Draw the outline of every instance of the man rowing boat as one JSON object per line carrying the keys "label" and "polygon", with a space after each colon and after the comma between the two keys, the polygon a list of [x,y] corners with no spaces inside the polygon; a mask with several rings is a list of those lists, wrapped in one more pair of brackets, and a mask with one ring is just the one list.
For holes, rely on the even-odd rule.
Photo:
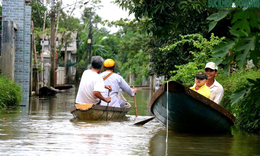
{"label": "man rowing boat", "polygon": [[93,56],[91,60],[92,69],[88,70],[85,70],[82,75],[76,98],[76,103],[79,104],[100,104],[101,102],[101,100],[107,103],[108,103],[111,101],[111,97],[107,96],[109,97],[104,98],[101,94],[101,93],[105,92],[105,88],[109,89],[110,92],[112,89],[111,85],[104,85],[104,83],[103,79],[99,74],[102,70],[103,63],[104,61],[102,57],[98,56]]}

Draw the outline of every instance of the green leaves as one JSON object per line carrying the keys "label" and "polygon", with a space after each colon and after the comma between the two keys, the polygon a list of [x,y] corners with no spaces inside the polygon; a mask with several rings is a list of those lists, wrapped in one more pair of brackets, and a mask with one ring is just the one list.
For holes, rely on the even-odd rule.
{"label": "green leaves", "polygon": [[212,56],[215,57],[219,58],[223,58],[228,54],[235,44],[235,42],[229,39],[227,39],[226,42],[221,42],[218,46],[214,47],[215,48],[211,51],[213,52]]}
{"label": "green leaves", "polygon": [[231,95],[231,104],[232,102],[231,106],[232,105],[236,104],[239,100],[243,99],[246,94],[248,91],[249,90],[247,90],[243,88],[244,89],[239,90],[235,92]]}
{"label": "green leaves", "polygon": [[255,48],[255,38],[253,35],[252,37],[248,37],[243,39],[244,40],[239,40],[239,41],[236,47],[235,51],[237,52],[237,56],[236,59],[238,63],[239,68],[240,67],[243,67],[246,63],[250,56],[250,50],[254,50]]}
{"label": "green leaves", "polygon": [[[233,110],[237,117],[238,117],[236,122],[239,127],[248,131],[254,132],[258,133],[260,128],[259,126],[256,126],[256,118],[257,119],[259,119],[260,107],[260,96],[259,98],[260,93],[260,89],[259,87],[260,83],[260,79],[258,77],[257,79],[253,78],[246,78],[247,82],[241,83],[241,81],[238,83],[233,83],[233,85],[238,84],[242,86],[238,86],[239,89],[234,92],[230,97],[231,101],[231,106]],[[256,73],[259,77],[259,72],[250,70],[245,74],[252,73]],[[239,81],[240,77],[234,80]],[[251,75],[251,77],[255,77],[257,75]],[[258,124],[259,120],[257,122]]]}
{"label": "green leaves", "polygon": [[227,16],[230,12],[229,10],[220,10],[220,11],[211,15],[206,19],[208,20],[219,21]]}
{"label": "green leaves", "polygon": [[162,49],[164,50],[168,50],[173,49],[179,46],[183,46],[186,43],[192,44],[194,47],[199,49],[200,50],[196,52],[194,51],[190,51],[190,52],[193,56],[193,60],[187,63],[188,64],[184,64],[177,66],[175,66],[176,70],[171,71],[172,75],[171,80],[176,80],[181,81],[185,84],[193,84],[194,80],[194,74],[198,72],[200,70],[204,68],[205,64],[206,61],[207,63],[210,59],[209,57],[212,52],[213,47],[214,45],[218,45],[224,38],[220,38],[213,35],[212,33],[209,41],[199,34],[191,34],[189,35],[183,35],[185,36],[180,35],[180,36],[182,40],[178,41],[173,44],[168,46],[169,47]]}
{"label": "green leaves", "polygon": [[213,29],[215,29],[213,28],[217,25],[217,21],[214,21],[209,23],[209,28],[208,32],[209,32]]}
{"label": "green leaves", "polygon": [[7,78],[2,75],[0,75],[0,91],[1,89],[0,96],[0,109],[3,108],[8,107],[12,107],[19,106],[19,105],[22,100],[22,89],[20,85],[19,85],[15,82]]}
{"label": "green leaves", "polygon": [[209,32],[213,29],[214,29],[218,22],[219,21],[226,17],[230,12],[229,10],[222,10],[218,12],[211,15],[207,18],[207,20],[211,20],[213,22],[210,22],[208,32]]}
{"label": "green leaves", "polygon": [[[243,12],[239,12],[235,13],[233,18],[231,22],[233,24],[234,24],[231,29],[234,30],[241,30],[246,32],[249,33],[251,32],[249,20],[248,22],[248,18],[249,19],[251,14],[249,12],[245,11]],[[255,23],[253,22],[252,22],[253,24]]]}
{"label": "green leaves", "polygon": [[248,33],[252,32],[251,31],[251,27],[254,28],[259,28],[259,20],[257,15],[258,11],[255,9],[250,9],[252,10],[240,11],[234,14],[234,16],[231,22],[233,24],[234,24],[231,29],[236,30],[242,30]]}
{"label": "green leaves", "polygon": [[[115,2],[119,4],[121,7],[129,9],[129,13],[134,13],[137,20],[146,19],[143,27],[144,31],[153,33],[154,36],[166,38],[171,37],[170,33],[176,33],[176,32],[184,34],[195,33],[202,29],[202,25],[204,25],[206,16],[210,9],[204,9],[207,8],[207,0],[182,0],[178,1],[166,0],[134,0],[136,1],[128,0],[116,0]],[[129,4],[131,5],[124,5]]]}
{"label": "green leaves", "polygon": [[[254,64],[257,65],[259,62],[258,57],[260,56],[259,51],[259,39],[258,30],[260,25],[259,22],[259,18],[257,12],[259,12],[258,8],[243,11],[240,9],[234,9],[234,14],[233,18],[231,22],[233,24],[229,32],[235,37],[232,39],[227,39],[226,42],[221,43],[220,45],[214,48],[212,57],[218,57],[220,62],[226,65],[225,67],[226,71],[229,71],[229,65],[235,61],[240,68],[244,68],[248,60],[252,59]],[[249,82],[242,83],[238,83],[240,88],[237,90],[230,96],[232,109],[238,118],[237,120],[237,124],[239,127],[248,131],[259,132],[259,127],[258,125],[260,120],[255,120],[259,118],[260,110],[260,80],[259,78],[255,80],[248,78],[247,81]],[[212,15],[209,19],[214,20],[219,20],[216,15]],[[213,26],[209,24],[209,31],[211,31]]]}
{"label": "green leaves", "polygon": [[255,29],[253,28],[259,28],[260,27],[259,18],[257,12],[259,12],[259,9],[255,8],[252,9],[243,11],[240,9],[234,9],[230,11],[225,11],[227,12],[220,11],[217,13],[211,15],[206,19],[214,21],[209,24],[209,31],[210,31],[215,28],[216,23],[225,17],[230,13],[234,13],[233,18],[231,21],[232,25],[233,24],[229,31],[234,37],[234,39],[229,39],[228,41],[227,39],[225,43],[222,43],[213,50],[213,57],[218,57],[218,58],[223,61],[220,63],[228,65],[235,60],[238,65],[238,67],[244,67],[246,64],[247,60],[248,60],[252,59],[254,64],[258,63],[257,57],[259,57],[260,56],[259,51],[260,46],[259,45],[259,40],[258,33],[251,31]]}

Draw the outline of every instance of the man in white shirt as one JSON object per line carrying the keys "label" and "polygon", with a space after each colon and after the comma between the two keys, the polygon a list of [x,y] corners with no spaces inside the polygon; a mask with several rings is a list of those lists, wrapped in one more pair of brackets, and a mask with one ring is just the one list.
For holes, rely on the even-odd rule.
{"label": "man in white shirt", "polygon": [[[126,82],[120,75],[113,73],[115,68],[115,64],[114,60],[110,59],[106,59],[108,60],[105,60],[104,65],[105,70],[104,72],[100,74],[104,79],[105,77],[104,83],[107,85],[111,85],[113,89],[112,90],[110,93],[111,99],[111,103],[110,101],[109,106],[118,107],[124,107],[125,105],[125,101],[117,97],[120,87],[124,93],[125,91],[129,96],[133,97],[136,93],[137,92],[135,89],[131,89],[129,85]],[[106,93],[102,93],[102,96],[107,97],[108,95],[108,91],[104,92]],[[108,104],[103,101],[102,100],[101,105],[106,105]]]}
{"label": "man in white shirt", "polygon": [[217,73],[218,68],[214,62],[208,62],[205,67],[205,72],[207,75],[208,76],[208,80],[206,84],[210,89],[211,94],[210,95],[210,99],[214,101],[215,103],[220,104],[221,101],[224,95],[224,90],[221,84],[216,81],[215,77],[217,76],[218,72]]}
{"label": "man in white shirt", "polygon": [[98,56],[93,56],[92,59],[92,69],[90,70],[85,70],[82,75],[76,98],[76,103],[79,104],[100,104],[101,100],[106,102],[110,102],[111,101],[111,97],[107,97],[105,98],[100,94],[104,92],[105,92],[105,88],[112,90],[112,87],[109,85],[104,85],[104,83],[103,79],[99,74],[102,70],[103,63],[104,61],[102,57]]}

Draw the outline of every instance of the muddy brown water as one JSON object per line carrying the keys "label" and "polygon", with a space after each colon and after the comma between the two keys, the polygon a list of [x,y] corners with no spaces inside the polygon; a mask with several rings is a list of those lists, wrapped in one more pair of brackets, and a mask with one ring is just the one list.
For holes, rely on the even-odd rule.
{"label": "muddy brown water", "polygon": [[0,154],[1,156],[54,155],[54,156],[61,155],[88,155],[101,156],[105,155],[114,156],[162,156],[167,155],[171,156],[188,155],[202,155],[215,156],[224,155],[228,156],[255,155],[260,155],[260,137],[252,134],[246,134],[234,129],[232,131],[232,135],[222,135],[200,136],[189,134],[182,134],[169,131],[167,136],[167,130],[155,119],[142,126],[133,126],[134,123],[151,117],[151,115],[148,104],[152,92],[149,90],[138,90],[137,98],[138,118],[135,117],[134,102],[133,98],[125,96],[133,106],[127,116],[127,120],[119,122],[105,121],[82,121],[74,120],[68,109],[74,104],[77,88],[72,88],[63,92],[59,93],[54,97],[44,98],[32,97],[28,107],[21,107],[10,110],[0,110]]}

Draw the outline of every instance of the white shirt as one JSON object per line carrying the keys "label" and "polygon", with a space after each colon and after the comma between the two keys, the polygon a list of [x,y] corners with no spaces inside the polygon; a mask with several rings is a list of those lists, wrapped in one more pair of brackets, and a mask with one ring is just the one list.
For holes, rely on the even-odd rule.
{"label": "white shirt", "polygon": [[219,83],[214,79],[214,83],[209,87],[210,89],[211,94],[210,95],[210,99],[214,101],[215,103],[220,104],[221,101],[224,95],[224,90],[221,84]]}
{"label": "white shirt", "polygon": [[[109,106],[118,107],[120,107],[120,103],[118,97],[117,97],[120,87],[124,93],[125,91],[129,96],[133,97],[135,94],[134,92],[126,82],[120,75],[114,73],[108,77],[105,81],[105,85],[110,85],[112,86],[112,90],[109,94],[109,95],[111,98],[111,103],[110,101]],[[111,71],[106,71],[100,74],[103,78],[107,76],[110,72]],[[106,90],[105,93],[102,93],[102,96],[106,98],[107,96],[108,98],[108,90]],[[101,101],[101,105],[107,105],[107,103],[103,101]]]}
{"label": "white shirt", "polygon": [[93,93],[93,91],[97,91],[102,93],[105,92],[104,83],[103,78],[97,73],[90,70],[85,70],[82,75],[76,98],[76,103],[81,104],[96,104],[98,103],[100,99],[97,98]]}

